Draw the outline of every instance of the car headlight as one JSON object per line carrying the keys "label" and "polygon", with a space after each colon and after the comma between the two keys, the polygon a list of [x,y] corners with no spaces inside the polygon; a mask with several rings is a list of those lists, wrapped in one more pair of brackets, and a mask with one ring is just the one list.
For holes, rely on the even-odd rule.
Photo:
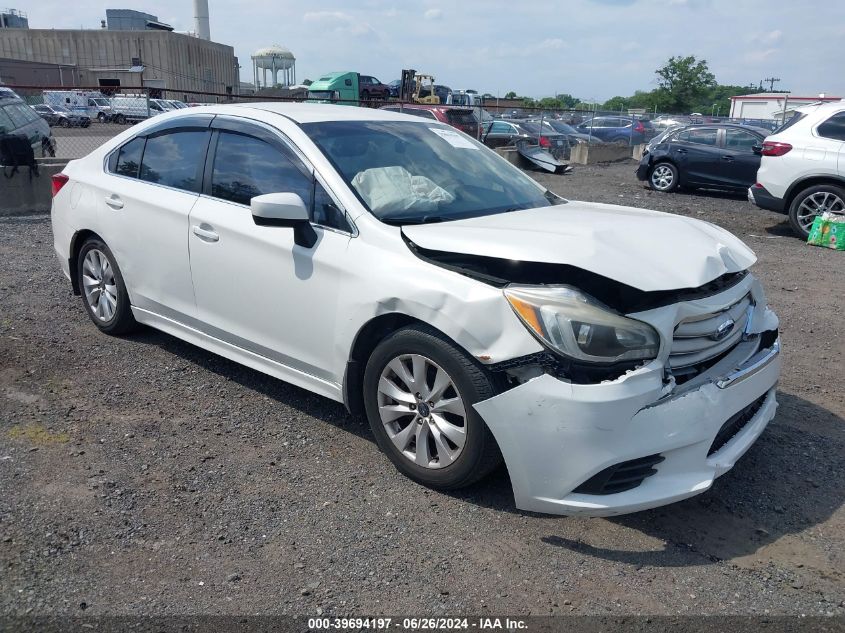
{"label": "car headlight", "polygon": [[650,360],[656,358],[659,350],[660,338],[656,330],[648,324],[616,314],[591,297],[568,285],[540,287],[509,287],[504,290],[505,296],[516,313],[529,330],[548,346],[574,360],[598,363],[613,363],[623,361]]}

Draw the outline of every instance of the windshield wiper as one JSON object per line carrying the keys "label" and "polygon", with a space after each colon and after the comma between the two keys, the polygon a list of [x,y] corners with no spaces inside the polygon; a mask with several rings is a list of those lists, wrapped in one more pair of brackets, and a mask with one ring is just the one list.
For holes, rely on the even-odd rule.
{"label": "windshield wiper", "polygon": [[423,216],[418,216],[387,218],[382,218],[382,222],[392,225],[398,226],[407,225],[414,225],[436,223],[458,219],[448,216],[427,215]]}

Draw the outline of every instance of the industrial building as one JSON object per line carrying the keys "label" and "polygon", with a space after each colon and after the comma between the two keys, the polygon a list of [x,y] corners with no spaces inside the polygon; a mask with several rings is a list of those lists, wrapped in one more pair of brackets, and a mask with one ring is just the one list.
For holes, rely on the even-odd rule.
{"label": "industrial building", "polygon": [[[65,30],[18,28],[4,28],[0,37],[0,81],[8,84],[99,87],[106,91],[110,89],[144,87],[167,90],[170,97],[194,101],[219,101],[226,98],[210,96],[216,94],[237,94],[239,87],[239,66],[233,47],[210,40],[207,0],[194,0],[195,30],[189,33],[179,33],[153,15],[131,10],[108,10],[100,28]],[[179,93],[190,91],[203,94]]]}
{"label": "industrial building", "polygon": [[731,101],[730,117],[735,118],[763,119],[768,120],[780,120],[790,115],[796,108],[813,103],[828,101],[838,101],[842,97],[834,96],[827,96],[823,93],[815,96],[800,96],[789,93],[759,93],[747,95],[739,95],[730,97]]}

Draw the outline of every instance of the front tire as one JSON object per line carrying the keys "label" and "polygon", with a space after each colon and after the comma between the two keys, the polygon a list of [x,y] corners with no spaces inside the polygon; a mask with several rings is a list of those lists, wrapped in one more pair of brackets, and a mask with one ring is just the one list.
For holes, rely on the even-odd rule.
{"label": "front tire", "polygon": [[401,473],[422,484],[438,489],[455,489],[475,483],[498,467],[502,459],[494,437],[472,405],[495,395],[496,391],[490,376],[474,361],[434,329],[423,326],[409,326],[390,335],[378,345],[367,362],[363,383],[365,411],[378,445]]}
{"label": "front tire", "polygon": [[77,274],[78,284],[86,311],[93,322],[103,332],[114,335],[127,333],[137,328],[137,323],[132,314],[129,298],[123,278],[112,253],[106,244],[98,238],[90,238],[81,247],[77,260]]}
{"label": "front tire", "polygon": [[822,184],[810,187],[798,193],[793,199],[788,212],[789,223],[794,231],[806,240],[816,216],[828,211],[839,213],[845,213],[845,188],[829,184]]}
{"label": "front tire", "polygon": [[679,182],[679,176],[677,168],[671,163],[667,162],[660,162],[653,167],[649,176],[649,185],[654,190],[662,192],[670,192],[677,189]]}

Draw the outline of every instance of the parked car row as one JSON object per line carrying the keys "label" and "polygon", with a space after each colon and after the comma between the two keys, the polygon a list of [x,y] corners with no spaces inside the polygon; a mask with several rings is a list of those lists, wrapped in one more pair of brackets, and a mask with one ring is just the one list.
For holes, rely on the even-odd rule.
{"label": "parked car row", "polygon": [[91,121],[90,117],[74,112],[63,106],[42,104],[38,104],[31,107],[48,123],[50,127],[58,126],[63,127],[88,127]]}
{"label": "parked car row", "polygon": [[769,129],[733,123],[678,125],[670,127],[648,144],[636,172],[637,177],[656,191],[670,192],[680,188],[710,188],[747,193],[749,200],[759,207],[787,214],[793,231],[806,239],[815,218],[825,212],[845,213],[845,101],[800,107],[791,119],[772,133]]}
{"label": "parked car row", "polygon": [[100,123],[111,122],[120,124],[140,121],[160,113],[188,107],[185,103],[174,99],[149,98],[144,94],[120,94],[110,97],[102,93],[77,90],[43,91],[42,98],[44,103],[32,106],[51,126],[72,127],[87,127],[94,118]]}

